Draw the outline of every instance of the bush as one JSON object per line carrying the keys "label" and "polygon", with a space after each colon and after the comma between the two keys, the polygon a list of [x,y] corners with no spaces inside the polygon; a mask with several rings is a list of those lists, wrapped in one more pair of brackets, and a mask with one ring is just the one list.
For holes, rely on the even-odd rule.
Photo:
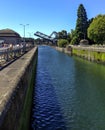
{"label": "bush", "polygon": [[61,47],[66,47],[66,46],[68,43],[69,42],[65,39],[59,39],[58,42],[58,46]]}

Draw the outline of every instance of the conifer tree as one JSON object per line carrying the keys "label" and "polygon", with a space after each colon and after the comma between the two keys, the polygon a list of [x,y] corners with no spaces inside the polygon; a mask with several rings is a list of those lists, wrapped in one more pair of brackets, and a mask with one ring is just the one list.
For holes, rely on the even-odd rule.
{"label": "conifer tree", "polygon": [[77,37],[80,38],[78,40],[84,39],[87,38],[87,30],[88,26],[87,15],[86,11],[83,5],[84,4],[80,4],[77,11],[77,16],[76,29],[75,29]]}

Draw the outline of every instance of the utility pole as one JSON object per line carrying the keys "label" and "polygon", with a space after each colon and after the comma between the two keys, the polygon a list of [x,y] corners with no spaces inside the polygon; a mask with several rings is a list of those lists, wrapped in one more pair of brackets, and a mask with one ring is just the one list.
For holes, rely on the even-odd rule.
{"label": "utility pole", "polygon": [[25,30],[26,26],[30,25],[28,24],[19,24],[23,26],[24,38],[24,44],[25,42]]}

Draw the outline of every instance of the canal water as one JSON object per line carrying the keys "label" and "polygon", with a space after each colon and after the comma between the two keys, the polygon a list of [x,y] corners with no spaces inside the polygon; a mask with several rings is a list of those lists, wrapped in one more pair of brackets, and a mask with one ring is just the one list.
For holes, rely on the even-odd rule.
{"label": "canal water", "polygon": [[80,58],[72,56],[69,56],[63,53],[59,52],[52,48],[47,46],[40,46],[38,49],[38,62],[36,75],[35,82],[34,95],[33,100],[32,115],[31,119],[32,123],[31,124],[32,130],[105,130],[105,66],[83,60]]}

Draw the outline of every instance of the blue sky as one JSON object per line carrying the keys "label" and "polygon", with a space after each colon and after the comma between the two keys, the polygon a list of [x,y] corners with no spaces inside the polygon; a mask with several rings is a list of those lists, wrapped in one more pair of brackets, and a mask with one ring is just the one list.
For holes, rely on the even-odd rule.
{"label": "blue sky", "polygon": [[39,31],[49,35],[53,32],[51,31],[57,31],[65,30],[68,32],[75,28],[77,16],[77,11],[79,4],[83,4],[85,8],[89,19],[98,15],[99,14],[105,14],[105,0],[0,0],[0,29],[2,29],[9,28],[14,30],[20,34],[22,37],[23,35],[23,26],[19,25],[22,24],[29,24],[29,26],[26,26],[25,29],[25,34],[27,37],[31,36],[35,38],[33,34],[37,31]]}

